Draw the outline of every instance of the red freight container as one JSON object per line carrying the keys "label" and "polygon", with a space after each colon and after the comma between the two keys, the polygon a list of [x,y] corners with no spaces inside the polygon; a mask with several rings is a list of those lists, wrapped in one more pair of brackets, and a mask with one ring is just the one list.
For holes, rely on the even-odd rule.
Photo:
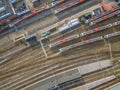
{"label": "red freight container", "polygon": [[113,3],[109,3],[102,6],[103,11],[107,11],[112,9],[113,7],[112,8]]}

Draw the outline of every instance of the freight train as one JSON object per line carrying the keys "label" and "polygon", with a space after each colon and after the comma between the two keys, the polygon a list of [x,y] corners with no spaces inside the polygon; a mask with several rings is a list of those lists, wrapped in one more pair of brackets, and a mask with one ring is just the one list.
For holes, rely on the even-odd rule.
{"label": "freight train", "polygon": [[49,45],[50,48],[53,48],[57,46],[65,43],[71,41],[80,37],[86,36],[91,34],[99,32],[112,27],[120,25],[120,21],[115,21],[115,22],[107,24],[103,26],[95,28],[94,29],[83,32],[79,35],[79,34],[72,35],[63,39],[50,44]]}
{"label": "freight train", "polygon": [[107,35],[94,38],[80,42],[67,46],[59,49],[60,53],[62,53],[66,51],[76,47],[81,46],[92,43],[100,41],[104,39],[108,39],[112,37],[119,36],[120,35],[120,31],[110,34],[107,34]]}
{"label": "freight train", "polygon": [[[81,17],[81,15],[79,18],[75,18],[73,21],[78,25],[76,26],[81,26],[82,23],[83,25],[83,21],[81,21],[81,18],[85,18],[85,23],[91,26],[92,25],[94,25],[98,23],[108,19],[109,18],[114,17],[112,16],[119,15],[120,13],[120,7],[116,8],[111,7],[113,8],[109,9],[110,10],[104,10],[102,7],[104,6],[102,6],[101,5],[100,10],[104,11],[96,15],[94,11],[96,10],[94,10],[91,12],[86,14]],[[61,33],[61,35],[64,35],[68,33],[73,31],[77,29],[75,29],[73,30],[74,26],[73,27],[69,25],[71,24],[69,22],[68,24],[59,28],[58,29],[58,33]],[[49,37],[50,37],[53,35],[49,35],[48,37],[45,37],[46,40],[46,38],[49,39]],[[96,32],[99,31],[100,31],[100,29],[98,30],[98,28],[95,29]],[[109,25],[107,26],[105,27],[112,27]],[[74,25],[74,23],[72,24]],[[104,28],[103,26],[102,28]],[[84,33],[83,34],[84,36]]]}

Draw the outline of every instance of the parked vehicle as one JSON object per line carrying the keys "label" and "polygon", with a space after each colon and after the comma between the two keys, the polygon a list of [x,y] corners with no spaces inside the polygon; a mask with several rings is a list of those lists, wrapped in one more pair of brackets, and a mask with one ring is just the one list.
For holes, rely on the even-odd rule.
{"label": "parked vehicle", "polygon": [[43,37],[47,36],[47,33],[45,32],[41,32],[41,36]]}

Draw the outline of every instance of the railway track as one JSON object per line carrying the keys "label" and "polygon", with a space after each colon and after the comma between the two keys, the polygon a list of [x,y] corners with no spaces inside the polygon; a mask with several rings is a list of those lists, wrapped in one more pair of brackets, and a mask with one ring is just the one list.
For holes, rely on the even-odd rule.
{"label": "railway track", "polygon": [[[49,60],[49,61],[46,62],[46,64],[52,63],[53,62]],[[76,57],[72,57],[72,59],[76,59],[74,58],[78,57],[80,56],[74,56]],[[44,61],[40,61],[40,63],[44,63]],[[20,64],[19,62],[16,66],[19,65]],[[62,60],[60,59],[59,59],[60,62]],[[7,70],[11,71],[12,69],[11,70],[9,69]],[[39,62],[34,63],[37,64]],[[8,67],[8,68],[12,68],[12,67]],[[57,61],[54,62],[58,62],[58,59]],[[39,58],[40,57],[36,58],[39,59]],[[70,59],[69,57],[68,59]],[[64,59],[65,59],[65,58],[64,57]],[[23,63],[21,63],[21,64],[22,64]],[[1,67],[1,69],[2,69],[2,68]],[[4,69],[3,70],[4,72]],[[13,69],[13,70],[14,70],[15,69]],[[13,68],[14,66],[15,67],[14,65]]]}
{"label": "railway track", "polygon": [[24,44],[19,45],[21,44],[17,45],[13,44],[15,43],[9,43],[5,46],[1,46],[0,51],[0,56],[2,56],[15,50],[21,48],[25,46]]}
{"label": "railway track", "polygon": [[97,87],[92,90],[103,90],[107,88],[120,82],[120,80],[116,79],[110,82],[106,83],[100,87]]}
{"label": "railway track", "polygon": [[[74,59],[73,58],[73,60],[74,60]],[[49,67],[48,66],[48,68],[49,68]]]}
{"label": "railway track", "polygon": [[[5,88],[10,90],[17,89],[15,90],[21,89],[27,85],[28,85],[40,80],[45,79],[45,78],[50,76],[53,75],[52,71],[56,74],[70,69],[73,68],[77,67],[77,66],[93,62],[97,61],[96,60],[94,56],[93,57],[90,55],[94,55],[93,53],[91,54],[87,54],[94,51],[95,51],[95,49],[102,47],[102,45],[98,46],[95,45],[97,44],[93,44],[80,48],[82,47],[78,47],[73,50],[70,50],[68,54],[68,51],[67,54],[63,55],[58,55],[58,56],[53,58],[49,60],[45,59],[43,52],[39,51],[42,49],[38,49],[34,50],[28,49],[23,53],[22,53],[18,56],[14,57],[13,60],[12,60],[4,65],[0,66],[0,71],[2,71],[3,75],[0,75],[1,85],[4,87],[0,87],[1,89]],[[108,48],[104,47],[104,48],[101,54],[99,52],[101,58],[100,58],[101,60],[110,58]],[[47,46],[45,47],[48,54],[50,57],[53,53]],[[86,51],[86,47],[91,51],[88,52]],[[96,35],[94,34],[89,37],[95,37]],[[119,54],[119,50],[118,52],[114,52],[114,54]],[[10,87],[6,87],[7,85],[11,85]],[[84,61],[85,61],[87,62],[85,63],[81,63]],[[30,78],[33,74],[34,77]],[[89,49],[88,47],[94,47]],[[118,55],[114,57],[119,57],[119,55]],[[29,78],[27,79],[26,79],[28,76],[29,75]],[[91,61],[86,61],[91,59]],[[36,74],[38,74],[35,76],[34,75]],[[96,80],[95,78],[93,81]],[[74,51],[77,50],[79,51]],[[6,82],[9,81],[8,83]],[[112,30],[111,28],[110,30]],[[103,42],[102,43],[103,45]],[[84,51],[81,51],[82,50]],[[85,52],[87,53],[84,53]],[[78,53],[80,54],[77,54]],[[74,55],[71,55],[72,54]],[[103,56],[104,55],[106,56]],[[91,76],[92,78],[92,75]]]}
{"label": "railway track", "polygon": [[[23,51],[19,52],[19,50],[17,56],[16,53],[13,53],[13,58],[12,58],[11,62],[7,63],[6,66],[8,66],[14,63],[14,64],[17,63],[24,61],[24,58],[28,58],[28,59],[32,57],[32,55],[35,55],[37,57],[38,56],[42,56],[43,57],[44,56],[41,48],[36,48],[38,49],[33,50],[29,47],[26,47],[24,53]],[[47,47],[46,51],[48,51],[49,49]],[[15,58],[14,56],[15,54],[16,56]],[[49,52],[50,52],[51,51],[49,51]],[[6,58],[7,58],[7,57],[6,56]],[[26,61],[26,60],[25,59],[25,61]],[[16,63],[16,61],[17,61],[17,62]]]}
{"label": "railway track", "polygon": [[[83,76],[84,79],[86,83],[89,83],[96,80],[97,76],[98,77],[100,78],[98,79],[110,76],[116,74],[113,72],[116,71],[119,69],[118,66],[114,66],[106,69],[101,70],[98,72],[96,72],[86,76]],[[89,80],[92,79],[94,80]],[[113,70],[114,67],[114,71]],[[118,72],[116,72],[116,73],[117,73]],[[95,78],[94,79],[94,77],[95,77]]]}
{"label": "railway track", "polygon": [[[30,81],[33,83],[33,81],[32,80],[35,80],[35,82],[38,81],[40,79],[40,77],[38,78],[37,76],[36,78],[32,78],[32,80],[31,79],[29,80],[29,84],[26,84],[29,85],[30,84]],[[53,74],[47,74],[47,75],[45,73],[44,74],[42,74],[40,76],[43,75],[43,77],[41,77],[42,80],[43,78],[48,77]],[[70,67],[64,68],[64,69],[59,71],[59,72],[64,71],[70,68]],[[21,85],[22,84],[22,82],[18,84]],[[28,81],[25,81],[26,83],[28,83]],[[73,66],[71,66],[71,68],[73,68]],[[56,72],[54,72],[55,74]],[[18,86],[17,86],[18,89]],[[57,72],[58,73],[58,71]],[[26,85],[24,84],[24,85]],[[56,70],[56,69],[55,69]],[[51,72],[51,71],[50,72]],[[45,75],[46,75],[46,76]],[[49,76],[48,75],[49,75]]]}
{"label": "railway track", "polygon": [[[108,85],[110,85],[110,84],[107,84],[112,82],[112,83],[116,81],[118,81],[118,77],[116,77],[117,78],[109,82],[107,82],[107,79],[106,78],[113,75],[116,76],[116,74],[114,74],[112,69],[114,67],[115,71],[117,71],[117,69],[120,69],[118,65],[116,65],[112,67],[107,68],[97,71],[90,74],[84,75],[82,77],[85,82],[85,85],[83,85],[83,88],[84,86],[87,85],[86,87],[86,89],[89,88],[90,85],[87,85],[88,84],[95,82],[96,81],[100,80],[100,79],[104,78],[104,81],[108,83],[104,83],[102,85],[100,85],[96,82],[96,83],[94,83],[95,84],[95,87],[91,88],[92,90],[104,90],[105,88],[104,86],[107,86],[108,87]],[[78,88],[82,88],[82,86],[81,86],[75,89],[75,90],[78,90]],[[113,84],[111,84],[112,86]],[[103,88],[104,87],[104,89]],[[113,74],[112,74],[113,73]],[[74,87],[73,87],[74,88]],[[102,88],[101,87],[102,87]],[[84,89],[85,89],[85,88]],[[100,89],[101,88],[101,89]],[[72,90],[72,89],[71,90]]]}

